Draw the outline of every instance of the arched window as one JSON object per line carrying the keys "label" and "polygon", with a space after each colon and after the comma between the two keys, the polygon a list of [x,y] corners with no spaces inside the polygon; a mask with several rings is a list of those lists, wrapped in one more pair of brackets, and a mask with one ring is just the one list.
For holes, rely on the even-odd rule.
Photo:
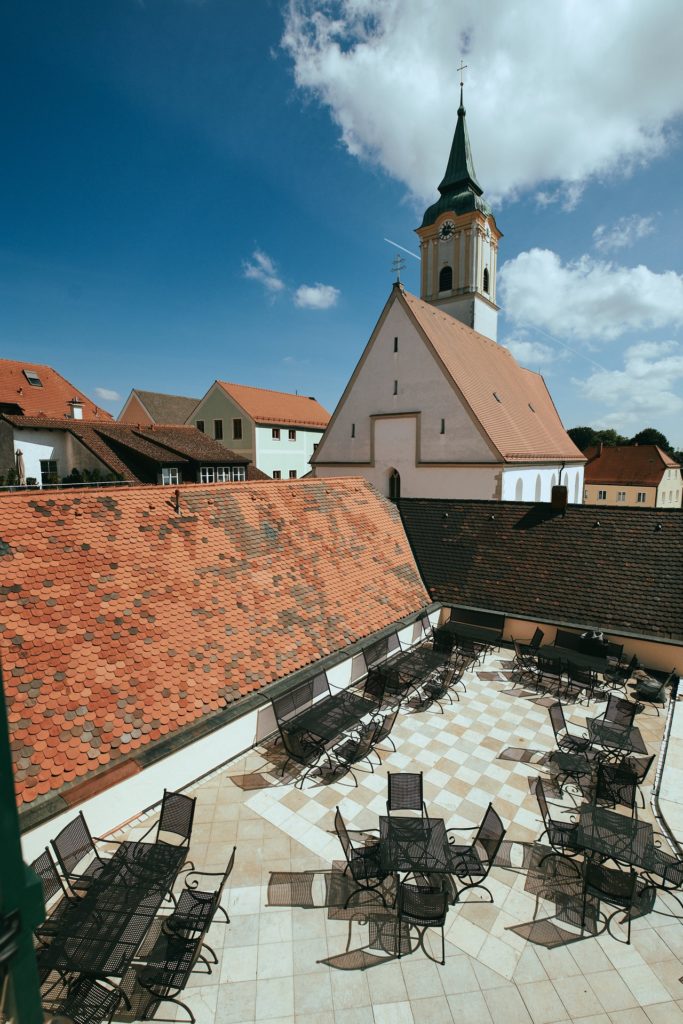
{"label": "arched window", "polygon": [[558,481],[557,480],[557,474],[553,473],[551,481],[551,488],[556,486]]}
{"label": "arched window", "polygon": [[483,291],[488,294],[489,291],[489,271],[486,267],[483,272]]}
{"label": "arched window", "polygon": [[439,292],[443,291],[452,290],[453,284],[452,285],[453,278],[452,269],[450,266],[446,266],[441,269],[439,277]]}
{"label": "arched window", "polygon": [[574,497],[574,503],[578,504],[580,499],[579,497],[580,493],[580,488],[579,473],[577,472],[575,476]]}
{"label": "arched window", "polygon": [[399,472],[395,469],[391,469],[389,477],[389,497],[391,501],[395,502],[400,499],[401,481]]}
{"label": "arched window", "polygon": [[536,478],[535,491],[535,502],[540,502],[542,493],[542,478],[540,473],[538,473]]}
{"label": "arched window", "polygon": [[523,500],[523,479],[519,478],[516,484],[515,491],[515,500],[519,501]]}

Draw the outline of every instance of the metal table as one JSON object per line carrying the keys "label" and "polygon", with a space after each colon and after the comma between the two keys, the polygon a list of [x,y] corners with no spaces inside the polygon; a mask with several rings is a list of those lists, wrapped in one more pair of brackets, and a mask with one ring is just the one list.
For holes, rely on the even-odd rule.
{"label": "metal table", "polygon": [[349,693],[340,693],[322,700],[286,723],[288,728],[312,734],[325,742],[332,741],[359,724],[364,717],[377,711],[377,705],[357,694]]}
{"label": "metal table", "polygon": [[444,820],[439,818],[427,819],[394,816],[380,816],[380,854],[383,866],[388,872],[426,873],[451,872],[450,852]]}
{"label": "metal table", "polygon": [[600,719],[587,719],[587,727],[591,743],[597,743],[607,750],[617,753],[628,754],[633,753],[648,754],[647,748],[639,729],[634,726],[627,730],[621,729],[613,724],[604,722]]}
{"label": "metal table", "polygon": [[619,862],[639,867],[647,868],[653,859],[654,851],[653,825],[586,802],[579,809],[579,822],[576,833],[577,844],[585,850]]}
{"label": "metal table", "polygon": [[539,648],[536,652],[538,656],[546,658],[551,661],[563,664],[571,663],[579,668],[601,673],[605,672],[609,666],[606,657],[602,657],[552,645],[546,645]]}
{"label": "metal table", "polygon": [[578,753],[573,753],[557,750],[550,755],[551,762],[557,766],[557,781],[561,792],[567,779],[571,779],[580,789],[580,780],[584,778],[593,778],[598,761],[596,754]]}

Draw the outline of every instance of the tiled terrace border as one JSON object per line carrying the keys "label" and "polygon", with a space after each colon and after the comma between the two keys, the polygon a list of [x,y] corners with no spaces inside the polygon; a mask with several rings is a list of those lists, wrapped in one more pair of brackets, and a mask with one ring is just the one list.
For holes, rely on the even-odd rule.
{"label": "tiled terrace border", "polygon": [[[208,937],[221,961],[212,976],[194,976],[186,999],[201,1024],[269,1021],[273,1024],[375,1024],[413,1022],[472,1024],[680,1024],[683,1020],[683,924],[654,912],[634,921],[630,947],[606,935],[551,945],[529,942],[512,929],[552,912],[552,905],[528,883],[525,852],[543,827],[529,785],[544,769],[543,754],[554,747],[545,701],[510,684],[507,652],[491,655],[478,672],[467,674],[468,693],[445,711],[399,716],[394,734],[398,752],[386,752],[374,773],[357,772],[357,788],[348,777],[325,787],[273,782],[269,751],[256,749],[218,769],[190,789],[198,800],[192,847],[193,860],[208,870],[222,869],[235,842],[238,856],[226,902],[233,923],[215,925]],[[385,807],[387,770],[423,770],[429,813],[444,817],[448,826],[477,824],[491,799],[509,827],[502,864],[491,873],[495,905],[467,904],[450,909],[446,931],[446,966],[436,966],[420,951],[401,959],[366,959],[366,970],[359,970],[359,951],[368,950],[370,912],[342,914],[327,905],[331,867],[341,859],[341,848],[332,830],[334,809],[338,803],[351,828],[372,828]],[[659,748],[665,719],[645,711],[637,720],[650,750]],[[570,720],[581,727],[587,709],[573,706]],[[126,831],[133,837],[149,825],[147,820]],[[568,793],[561,801],[568,810],[573,800]],[[596,705],[587,714],[598,714],[603,705]]]}

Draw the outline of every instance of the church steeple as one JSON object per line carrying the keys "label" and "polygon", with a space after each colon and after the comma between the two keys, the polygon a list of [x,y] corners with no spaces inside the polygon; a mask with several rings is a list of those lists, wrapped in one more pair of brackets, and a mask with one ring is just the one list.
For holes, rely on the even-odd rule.
{"label": "church steeple", "polygon": [[502,237],[476,176],[467,126],[461,80],[457,120],[445,174],[438,188],[441,197],[425,211],[421,227],[416,229],[421,241],[422,278],[421,297],[495,341],[497,336],[496,274],[498,241]]}

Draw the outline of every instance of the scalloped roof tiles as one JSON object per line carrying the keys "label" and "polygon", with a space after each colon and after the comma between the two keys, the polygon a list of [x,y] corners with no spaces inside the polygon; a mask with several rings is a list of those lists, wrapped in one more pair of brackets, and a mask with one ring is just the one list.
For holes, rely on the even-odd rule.
{"label": "scalloped roof tiles", "polygon": [[93,771],[119,766],[136,751],[424,606],[429,601],[396,510],[361,479],[310,480],[182,487],[177,514],[167,488],[133,487],[114,492],[78,490],[41,495],[34,492],[0,495],[0,646],[19,802],[25,804],[93,775]]}

